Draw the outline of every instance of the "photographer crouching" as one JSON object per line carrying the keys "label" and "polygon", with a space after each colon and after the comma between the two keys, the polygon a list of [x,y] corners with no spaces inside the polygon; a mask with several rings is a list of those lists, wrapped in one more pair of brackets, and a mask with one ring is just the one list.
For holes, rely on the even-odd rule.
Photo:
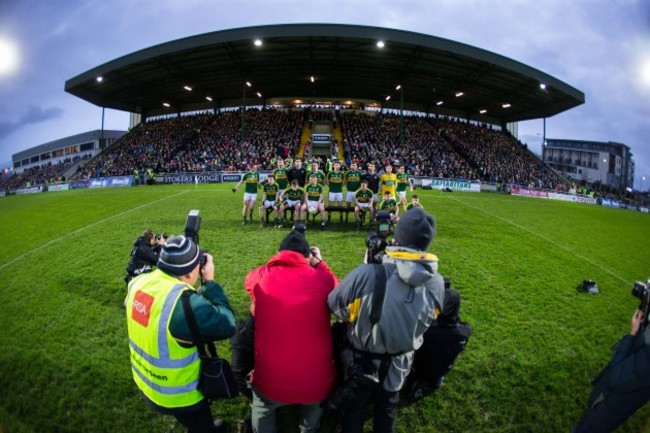
{"label": "photographer crouching", "polygon": [[[435,235],[435,219],[419,207],[405,213],[397,224],[394,237],[397,245],[387,246],[384,254],[367,252],[366,263],[359,266],[346,276],[328,297],[328,305],[331,311],[346,327],[348,346],[340,355],[343,359],[344,385],[328,398],[328,407],[342,410],[342,433],[362,433],[366,410],[374,401],[374,433],[393,433],[400,391],[412,365],[415,350],[423,344],[423,334],[442,309],[444,298],[444,278],[437,272],[438,260],[436,256],[426,252]],[[367,241],[369,249],[374,243]]]}
{"label": "photographer crouching", "polygon": [[132,248],[129,261],[126,268],[127,274],[124,279],[127,285],[132,278],[143,273],[151,272],[154,266],[157,264],[161,247],[167,238],[167,233],[156,234],[151,230],[147,228],[135,241]]}
{"label": "photographer crouching", "polygon": [[[199,336],[198,344],[226,339],[235,333],[235,321],[234,314],[222,286],[214,281],[215,270],[212,256],[200,249],[190,236],[172,236],[162,246],[156,270],[137,276],[131,280],[126,305],[131,366],[134,380],[144,398],[156,411],[174,416],[190,433],[199,432],[225,433],[225,426],[222,420],[213,421],[209,403],[198,387],[201,365],[195,334]],[[198,333],[194,332],[188,319],[194,316]],[[200,275],[204,284],[197,289],[193,287]]]}
{"label": "photographer crouching", "polygon": [[630,333],[624,336],[615,346],[613,350],[613,357],[603,371],[592,381],[592,390],[584,413],[573,430],[574,433],[605,433],[613,431],[638,409],[650,399],[650,330],[647,325],[650,305],[650,281],[646,284],[636,281],[631,294],[641,300],[639,307],[632,315]]}

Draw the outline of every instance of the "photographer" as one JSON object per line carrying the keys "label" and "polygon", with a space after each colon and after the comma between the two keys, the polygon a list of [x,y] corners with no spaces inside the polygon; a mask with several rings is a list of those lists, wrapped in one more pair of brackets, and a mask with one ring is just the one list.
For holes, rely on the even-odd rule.
{"label": "photographer", "polygon": [[405,213],[397,224],[395,234],[396,245],[387,247],[380,264],[362,264],[346,276],[328,297],[329,308],[338,319],[347,324],[347,337],[352,353],[344,368],[348,375],[342,389],[337,391],[328,401],[331,408],[342,407],[342,433],[362,433],[366,409],[374,402],[374,433],[393,433],[400,391],[413,362],[414,351],[422,345],[424,333],[442,308],[444,297],[444,280],[437,271],[438,261],[436,255],[425,253],[435,235],[435,219],[421,209],[414,209]]}
{"label": "photographer", "polygon": [[254,353],[254,371],[251,379],[253,388],[252,423],[254,431],[262,433],[277,431],[276,422],[276,410],[283,405],[301,404],[301,433],[314,433],[318,431],[323,410],[321,403],[327,396],[335,383],[330,325],[330,314],[326,303],[328,295],[338,283],[338,279],[323,260],[318,248],[310,247],[304,235],[293,229],[281,242],[278,252],[263,266],[253,270],[246,276],[245,285],[253,303],[252,312],[255,318]]}
{"label": "photographer", "polygon": [[460,295],[455,289],[445,288],[444,308],[436,320],[425,332],[423,345],[416,351],[412,368],[407,381],[407,397],[410,402],[414,402],[423,398],[429,391],[433,391],[443,385],[445,376],[452,370],[456,358],[463,352],[472,332],[471,326],[467,323],[460,320]]}
{"label": "photographer", "polygon": [[164,233],[156,236],[152,230],[146,229],[143,233],[134,243],[130,254],[130,258],[126,268],[127,274],[124,281],[128,284],[131,279],[140,274],[150,272],[156,264],[158,260],[161,246],[168,236]]}
{"label": "photographer", "polygon": [[[172,415],[191,433],[206,432],[225,433],[225,423],[221,420],[213,421],[209,404],[197,387],[200,374],[201,362],[185,312],[182,297],[189,296],[189,306],[195,318],[202,340],[211,341],[227,339],[235,333],[235,318],[223,288],[214,281],[214,264],[211,254],[202,253],[192,239],[184,236],[172,236],[162,246],[156,270],[138,276],[129,283],[129,294],[126,301],[129,344],[133,378],[145,400],[158,412]],[[204,285],[197,290],[193,287],[201,274]],[[204,266],[200,266],[203,256],[205,260]]]}
{"label": "photographer", "polygon": [[650,399],[650,329],[643,326],[646,319],[645,314],[641,309],[637,309],[632,317],[630,333],[622,338],[615,347],[612,359],[606,367],[592,382],[592,391],[589,398],[586,410],[572,432],[576,433],[605,433],[613,431],[638,409]]}

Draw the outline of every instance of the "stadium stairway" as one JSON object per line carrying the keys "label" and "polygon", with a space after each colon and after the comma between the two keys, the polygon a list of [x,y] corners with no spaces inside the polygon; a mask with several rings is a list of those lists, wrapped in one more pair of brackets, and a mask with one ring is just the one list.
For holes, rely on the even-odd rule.
{"label": "stadium stairway", "polygon": [[300,157],[305,157],[304,153],[306,144],[310,140],[311,136],[311,132],[310,123],[306,120],[303,125],[302,131],[301,134],[299,147],[297,155]]}
{"label": "stadium stairway", "polygon": [[340,121],[335,121],[332,128],[332,136],[334,140],[338,143],[338,152],[337,156],[339,160],[344,160],[343,145],[343,138]]}

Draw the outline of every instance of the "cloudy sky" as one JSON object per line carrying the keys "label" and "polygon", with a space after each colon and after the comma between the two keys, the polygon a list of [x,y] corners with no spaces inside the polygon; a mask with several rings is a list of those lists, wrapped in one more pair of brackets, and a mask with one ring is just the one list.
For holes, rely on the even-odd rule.
{"label": "cloudy sky", "polygon": [[[443,0],[319,0],[301,1],[279,0],[110,0],[17,0],[0,2],[0,165],[10,165],[12,154],[36,145],[101,127],[101,109],[63,91],[65,81],[100,64],[141,49],[179,38],[214,31],[246,26],[289,23],[334,23],[379,26],[424,33],[473,45],[511,58],[541,70],[585,92],[586,104],[547,119],[547,137],[621,142],[631,147],[636,164],[636,187],[650,188],[650,0]],[[540,152],[542,141],[542,120],[520,123],[519,136],[536,153]],[[106,110],[105,129],[127,130],[128,113]]]}

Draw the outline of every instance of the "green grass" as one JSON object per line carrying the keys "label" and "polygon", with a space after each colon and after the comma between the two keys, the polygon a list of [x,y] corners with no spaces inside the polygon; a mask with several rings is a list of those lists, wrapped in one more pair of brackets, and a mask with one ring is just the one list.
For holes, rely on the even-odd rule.
{"label": "green grass", "polygon": [[[396,432],[568,432],[582,411],[589,392],[589,382],[610,358],[610,346],[629,330],[630,317],[638,302],[629,294],[633,281],[650,277],[650,215],[630,211],[491,194],[420,192],[425,208],[438,219],[438,235],[430,250],[440,257],[440,271],[462,295],[461,316],[473,326],[474,334],[443,388],[417,405],[400,408]],[[245,316],[249,301],[242,284],[246,273],[272,256],[287,230],[241,226],[241,193],[231,194],[228,184],[69,191],[0,198],[0,224],[3,242],[0,251],[2,349],[0,353],[0,432],[183,432],[172,417],[155,414],[139,397],[130,372],[123,301],[125,289],[122,277],[132,242],[145,228],[181,234],[188,209],[199,209],[202,217],[201,244],[215,256],[217,280],[223,284],[239,318]],[[354,232],[353,224],[340,224],[335,216],[328,232],[308,227],[307,238],[320,249],[337,276],[342,277],[363,260],[364,234]],[[212,404],[215,415],[226,419],[234,432],[235,421],[250,412],[243,398]],[[623,432],[650,431],[650,408],[641,409],[619,430]],[[587,277],[596,281],[602,291],[599,297],[576,293],[575,286]],[[281,433],[298,431],[290,410],[282,414]],[[220,353],[230,358],[227,342],[219,343]],[[333,424],[327,420],[324,432]]]}

